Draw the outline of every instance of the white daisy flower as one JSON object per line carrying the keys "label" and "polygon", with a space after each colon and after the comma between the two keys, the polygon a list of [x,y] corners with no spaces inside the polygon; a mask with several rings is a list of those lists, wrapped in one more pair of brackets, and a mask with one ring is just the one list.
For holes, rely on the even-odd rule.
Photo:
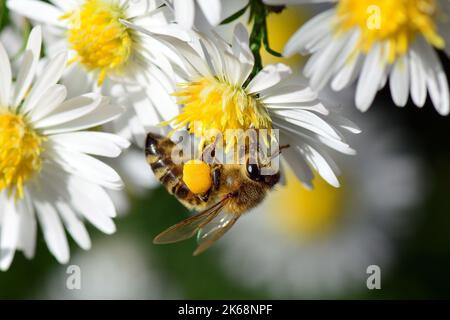
{"label": "white daisy flower", "polygon": [[104,189],[118,189],[122,187],[122,181],[117,173],[110,167],[90,155],[116,158],[130,143],[116,135],[85,130],[103,124],[120,116],[122,108],[109,104],[109,100],[101,96],[93,94],[85,95],[66,100],[66,88],[58,83],[67,62],[67,53],[61,53],[49,60],[42,73],[34,80],[41,49],[41,28],[36,26],[31,32],[18,74],[13,79],[10,64],[4,48],[0,43],[0,241],[0,269],[5,270],[9,268],[16,250],[22,250],[27,258],[32,258],[34,254],[38,220],[41,226],[45,240],[50,251],[60,263],[66,263],[69,259],[69,248],[63,226],[83,249],[89,249],[92,244],[82,221],[86,219],[100,230],[110,235],[116,230],[112,219],[116,214],[114,206]]}
{"label": "white daisy flower", "polygon": [[[315,181],[315,190],[311,192],[304,190],[296,180],[292,172],[287,173],[287,184],[272,192],[264,203],[240,221],[240,225],[232,230],[230,236],[223,239],[221,254],[225,269],[232,279],[255,289],[265,288],[275,297],[313,298],[324,297],[336,298],[337,294],[351,294],[353,290],[366,291],[367,268],[373,264],[381,268],[382,281],[388,273],[397,252],[397,242],[408,230],[413,210],[424,198],[422,165],[418,158],[403,148],[405,140],[391,130],[385,130],[382,119],[374,118],[367,122],[355,115],[363,131],[354,144],[359,155],[342,159],[342,180],[346,182],[341,189],[333,189],[322,180]],[[240,261],[237,269],[235,261]]]}
{"label": "white daisy flower", "polygon": [[[319,14],[303,26],[287,43],[284,54],[288,56],[298,52],[305,55],[312,54],[305,67],[304,74],[310,79],[311,87],[318,91],[330,82],[332,90],[340,91],[357,81],[355,100],[358,109],[365,111],[370,107],[378,91],[385,86],[388,81],[393,101],[397,106],[406,106],[410,94],[414,104],[421,107],[425,104],[428,92],[437,111],[442,115],[446,115],[450,112],[449,101],[449,89],[447,77],[435,49],[440,49],[450,53],[450,2],[446,0],[408,0],[396,1],[384,0],[380,1],[366,0],[340,0],[334,7]],[[300,0],[296,3],[318,2]]]}
{"label": "white daisy flower", "polygon": [[[305,85],[299,85],[298,81],[290,82],[291,71],[289,67],[282,64],[268,65],[252,79],[251,75],[254,65],[254,58],[249,47],[249,39],[247,31],[241,23],[235,27],[232,47],[218,37],[210,37],[200,34],[198,43],[191,45],[174,38],[166,37],[183,62],[177,76],[181,79],[178,90],[174,95],[178,96],[181,109],[179,115],[168,121],[176,129],[183,129],[187,127],[190,132],[203,138],[209,130],[217,130],[224,135],[227,129],[279,129],[281,144],[291,145],[283,154],[306,186],[310,187],[313,176],[311,166],[327,181],[334,186],[340,186],[337,177],[339,172],[336,166],[323,147],[325,146],[347,154],[353,154],[354,150],[345,142],[342,134],[338,131],[339,127],[355,133],[360,131],[349,121],[330,114],[318,99],[317,94]],[[145,33],[144,29],[134,26]]]}
{"label": "white daisy flower", "polygon": [[[50,4],[35,0],[10,0],[6,3],[11,10],[27,17],[45,26],[47,51],[51,54],[64,50],[69,50],[69,67],[62,82],[67,88],[70,96],[94,90],[115,98],[115,102],[128,107],[130,111],[125,114],[121,122],[133,127],[135,132],[143,132],[160,121],[152,110],[154,104],[159,103],[164,104],[167,110],[177,112],[175,103],[168,93],[174,89],[168,85],[173,82],[171,67],[164,55],[167,50],[158,39],[160,34],[176,36],[187,40],[188,33],[170,22],[172,12],[158,0],[139,0],[135,1],[123,0],[52,0]],[[122,19],[132,22],[149,30],[153,36],[145,37],[121,24]],[[135,136],[137,142],[144,143]]]}
{"label": "white daisy flower", "polygon": [[217,26],[221,21],[222,5],[221,0],[166,0],[165,3],[173,10],[175,14],[175,18],[178,23],[185,28],[190,29],[196,24],[195,21],[199,19],[199,15],[203,14],[207,21],[211,26]]}

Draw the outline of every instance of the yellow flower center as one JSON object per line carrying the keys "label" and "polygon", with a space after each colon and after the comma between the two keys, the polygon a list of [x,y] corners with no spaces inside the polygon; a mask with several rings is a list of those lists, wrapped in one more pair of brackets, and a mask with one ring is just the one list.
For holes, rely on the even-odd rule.
{"label": "yellow flower center", "polygon": [[70,21],[71,26],[68,32],[68,40],[72,49],[76,51],[77,55],[74,61],[78,61],[90,71],[99,71],[99,77],[98,82],[100,86],[108,74],[112,72],[116,73],[121,71],[128,61],[132,51],[133,40],[130,30],[119,21],[119,19],[125,19],[125,9],[115,2],[106,0],[86,0],[79,10],[65,14],[61,19],[66,19]]}
{"label": "yellow flower center", "polygon": [[200,137],[208,136],[208,130],[217,130],[226,137],[226,130],[231,129],[239,129],[246,130],[251,128],[258,129],[271,129],[271,119],[266,109],[254,95],[249,95],[243,88],[234,86],[226,82],[210,77],[206,77],[194,82],[183,84],[178,84],[181,90],[173,95],[178,97],[178,103],[184,106],[180,114],[170,121],[178,129],[187,126],[190,132]]}
{"label": "yellow flower center", "polygon": [[314,190],[310,191],[304,188],[298,180],[291,169],[286,170],[287,185],[271,193],[267,202],[273,223],[277,226],[289,237],[293,239],[310,240],[315,240],[333,231],[341,218],[343,194],[342,188],[336,189],[331,186],[318,176],[314,181]]}
{"label": "yellow flower center", "polygon": [[383,42],[387,41],[389,45],[388,60],[391,64],[398,56],[404,55],[415,38],[420,34],[432,45],[439,49],[445,48],[445,41],[438,33],[435,22],[439,11],[436,0],[340,0],[337,9],[337,14],[343,21],[338,31],[346,31],[358,26],[361,32],[360,39],[359,48],[367,53],[376,42]]}
{"label": "yellow flower center", "polygon": [[16,198],[23,198],[23,187],[26,181],[33,177],[34,174],[40,170],[41,166],[41,154],[43,150],[42,145],[44,137],[39,136],[27,122],[24,116],[7,111],[0,110],[0,192],[7,188],[10,196],[14,194]]}
{"label": "yellow flower center", "polygon": [[210,166],[204,162],[199,160],[190,160],[184,164],[183,169],[183,180],[187,186],[193,193],[198,194],[203,194],[207,192],[211,187],[212,183],[211,172]]}

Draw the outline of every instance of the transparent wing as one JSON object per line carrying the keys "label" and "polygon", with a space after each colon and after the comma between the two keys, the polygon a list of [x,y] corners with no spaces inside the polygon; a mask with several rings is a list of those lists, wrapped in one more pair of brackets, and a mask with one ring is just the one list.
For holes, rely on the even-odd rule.
{"label": "transparent wing", "polygon": [[231,198],[227,197],[222,200],[204,211],[184,220],[177,224],[169,228],[161,233],[152,241],[156,244],[165,244],[177,242],[185,240],[190,238],[196,234],[198,230],[202,228],[206,225],[217,216],[229,200]]}
{"label": "transparent wing", "polygon": [[193,255],[196,256],[200,254],[206,250],[225,234],[235,223],[239,219],[240,215],[236,214],[226,213],[218,215],[213,219],[208,222],[203,228],[201,228],[198,234],[198,242],[199,244]]}

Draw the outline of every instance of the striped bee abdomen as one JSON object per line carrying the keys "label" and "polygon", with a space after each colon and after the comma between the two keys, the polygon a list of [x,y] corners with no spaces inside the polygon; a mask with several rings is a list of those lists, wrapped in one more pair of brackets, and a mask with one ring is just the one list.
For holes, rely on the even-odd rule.
{"label": "striped bee abdomen", "polygon": [[147,136],[145,150],[147,160],[157,179],[164,185],[168,192],[174,195],[185,205],[189,207],[197,205],[201,203],[201,199],[191,192],[182,179],[182,165],[174,163],[171,158],[172,150],[175,145],[170,139],[154,133],[149,133]]}

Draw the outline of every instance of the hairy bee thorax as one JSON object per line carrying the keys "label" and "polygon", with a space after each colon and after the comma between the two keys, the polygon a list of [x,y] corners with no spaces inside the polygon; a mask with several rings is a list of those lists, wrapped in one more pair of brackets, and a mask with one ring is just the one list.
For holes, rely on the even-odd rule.
{"label": "hairy bee thorax", "polygon": [[269,185],[262,183],[253,181],[246,176],[245,170],[245,166],[241,165],[223,165],[221,171],[220,188],[219,186],[220,193],[219,197],[223,197],[229,194],[235,194],[228,203],[226,210],[231,213],[237,213],[242,214],[255,207],[264,200],[268,190],[270,189]]}

